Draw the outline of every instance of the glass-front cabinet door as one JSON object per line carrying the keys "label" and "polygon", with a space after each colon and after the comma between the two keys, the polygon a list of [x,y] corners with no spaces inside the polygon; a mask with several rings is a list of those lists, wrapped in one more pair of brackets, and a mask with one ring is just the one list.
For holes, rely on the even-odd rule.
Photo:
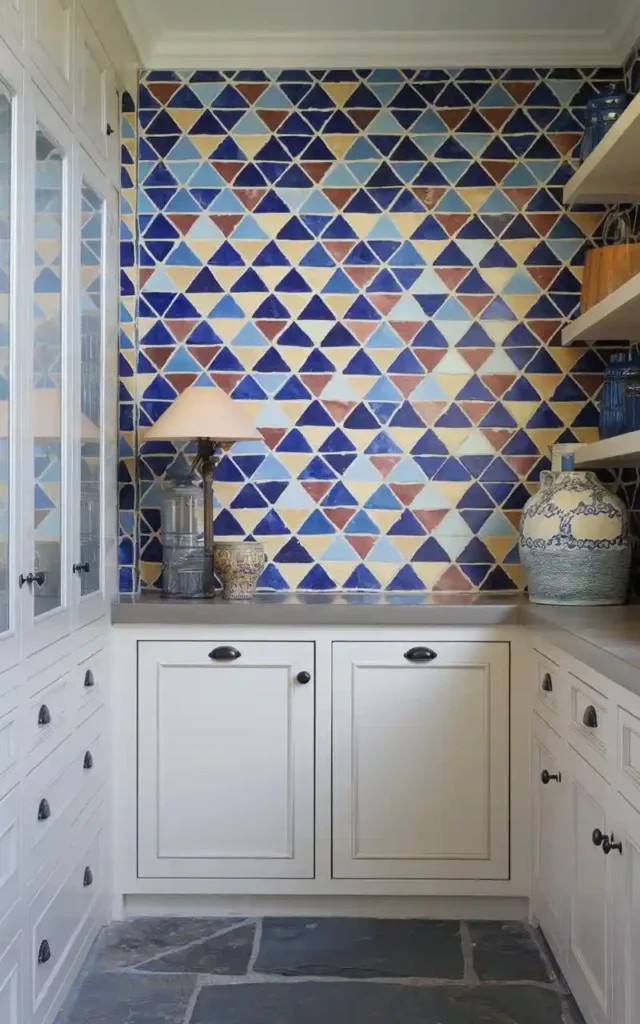
{"label": "glass-front cabinet door", "polygon": [[20,273],[17,263],[19,228],[19,210],[23,201],[23,184],[20,172],[22,135],[21,128],[24,116],[23,71],[9,50],[0,41],[0,695],[4,689],[2,673],[17,664],[20,658],[20,603],[18,599],[18,577],[21,552],[18,547],[19,491],[16,482],[20,464],[17,390],[19,374],[19,353],[22,339],[20,317],[16,315]]}
{"label": "glass-front cabinet door", "polygon": [[77,579],[75,598],[78,602],[78,625],[94,620],[104,612],[105,579],[104,575],[105,453],[104,437],[105,417],[105,360],[107,313],[107,196],[110,190],[106,180],[85,154],[81,152],[75,184],[76,208],[79,212],[79,224],[75,236],[79,246],[79,282],[80,322],[78,356],[75,361],[79,378],[74,427],[74,493],[75,515],[74,541],[76,558],[71,568]]}
{"label": "glass-front cabinet door", "polygon": [[70,439],[72,424],[71,348],[76,326],[72,287],[74,267],[71,189],[72,183],[72,140],[68,128],[41,94],[35,96],[32,148],[34,161],[30,200],[31,225],[30,242],[32,259],[30,379],[26,404],[29,414],[32,479],[30,506],[30,562],[20,580],[31,596],[31,625],[26,638],[27,653],[32,653],[66,634],[70,629],[71,574],[70,525]]}

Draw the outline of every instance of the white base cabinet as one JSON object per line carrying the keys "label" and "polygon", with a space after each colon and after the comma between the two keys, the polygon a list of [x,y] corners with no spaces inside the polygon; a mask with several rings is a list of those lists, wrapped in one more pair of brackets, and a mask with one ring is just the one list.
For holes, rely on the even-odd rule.
{"label": "white base cabinet", "polygon": [[139,802],[138,865],[140,877],[199,877],[312,878],[314,873],[314,643],[244,642],[142,642],[139,646],[139,733],[138,754]]}
{"label": "white base cabinet", "polygon": [[398,643],[374,641],[333,643],[333,858],[334,878],[507,879],[509,874],[509,644],[462,642]]}
{"label": "white base cabinet", "polygon": [[534,707],[531,734],[532,770],[532,857],[531,912],[551,946],[587,1024],[638,1024],[640,1008],[640,699],[554,649],[534,651]]}

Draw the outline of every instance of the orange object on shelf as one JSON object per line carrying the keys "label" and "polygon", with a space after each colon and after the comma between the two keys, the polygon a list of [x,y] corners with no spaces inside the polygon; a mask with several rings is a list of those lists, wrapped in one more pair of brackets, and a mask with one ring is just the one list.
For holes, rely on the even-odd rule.
{"label": "orange object on shelf", "polygon": [[581,290],[581,314],[585,312],[628,281],[632,277],[640,272],[640,243],[623,243],[589,250],[586,257]]}

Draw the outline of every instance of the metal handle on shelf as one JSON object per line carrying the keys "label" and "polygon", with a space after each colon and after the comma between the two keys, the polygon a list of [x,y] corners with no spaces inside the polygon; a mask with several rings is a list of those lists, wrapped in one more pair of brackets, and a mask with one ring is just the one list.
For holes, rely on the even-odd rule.
{"label": "metal handle on shelf", "polygon": [[544,692],[553,692],[553,685],[552,678],[549,672],[546,672],[544,676],[542,681],[541,688]]}
{"label": "metal handle on shelf", "polygon": [[93,768],[94,764],[93,756],[88,749],[85,753],[83,763],[83,768],[86,770]]}
{"label": "metal handle on shelf", "polygon": [[87,887],[91,886],[94,880],[93,873],[90,866],[86,866],[83,877],[83,887]]}
{"label": "metal handle on shelf", "polygon": [[87,669],[85,673],[84,680],[84,686],[88,688],[95,686],[95,681],[93,673],[91,669]]}
{"label": "metal handle on shelf", "polygon": [[51,950],[49,942],[45,939],[43,939],[40,944],[38,952],[38,964],[44,964],[48,962],[51,958]]}

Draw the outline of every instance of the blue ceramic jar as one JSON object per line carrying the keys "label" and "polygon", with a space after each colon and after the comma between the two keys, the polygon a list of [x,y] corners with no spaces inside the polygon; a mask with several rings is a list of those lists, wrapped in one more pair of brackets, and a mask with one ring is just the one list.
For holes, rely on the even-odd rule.
{"label": "blue ceramic jar", "polygon": [[625,432],[625,401],[626,383],[632,366],[628,352],[616,352],[611,355],[609,363],[604,372],[604,376],[600,399],[599,433],[601,438],[614,437]]}
{"label": "blue ceramic jar", "polygon": [[630,99],[621,89],[612,84],[608,86],[602,94],[590,100],[587,104],[585,116],[585,128],[580,149],[580,156],[582,161],[589,155],[618,119],[628,104]]}

